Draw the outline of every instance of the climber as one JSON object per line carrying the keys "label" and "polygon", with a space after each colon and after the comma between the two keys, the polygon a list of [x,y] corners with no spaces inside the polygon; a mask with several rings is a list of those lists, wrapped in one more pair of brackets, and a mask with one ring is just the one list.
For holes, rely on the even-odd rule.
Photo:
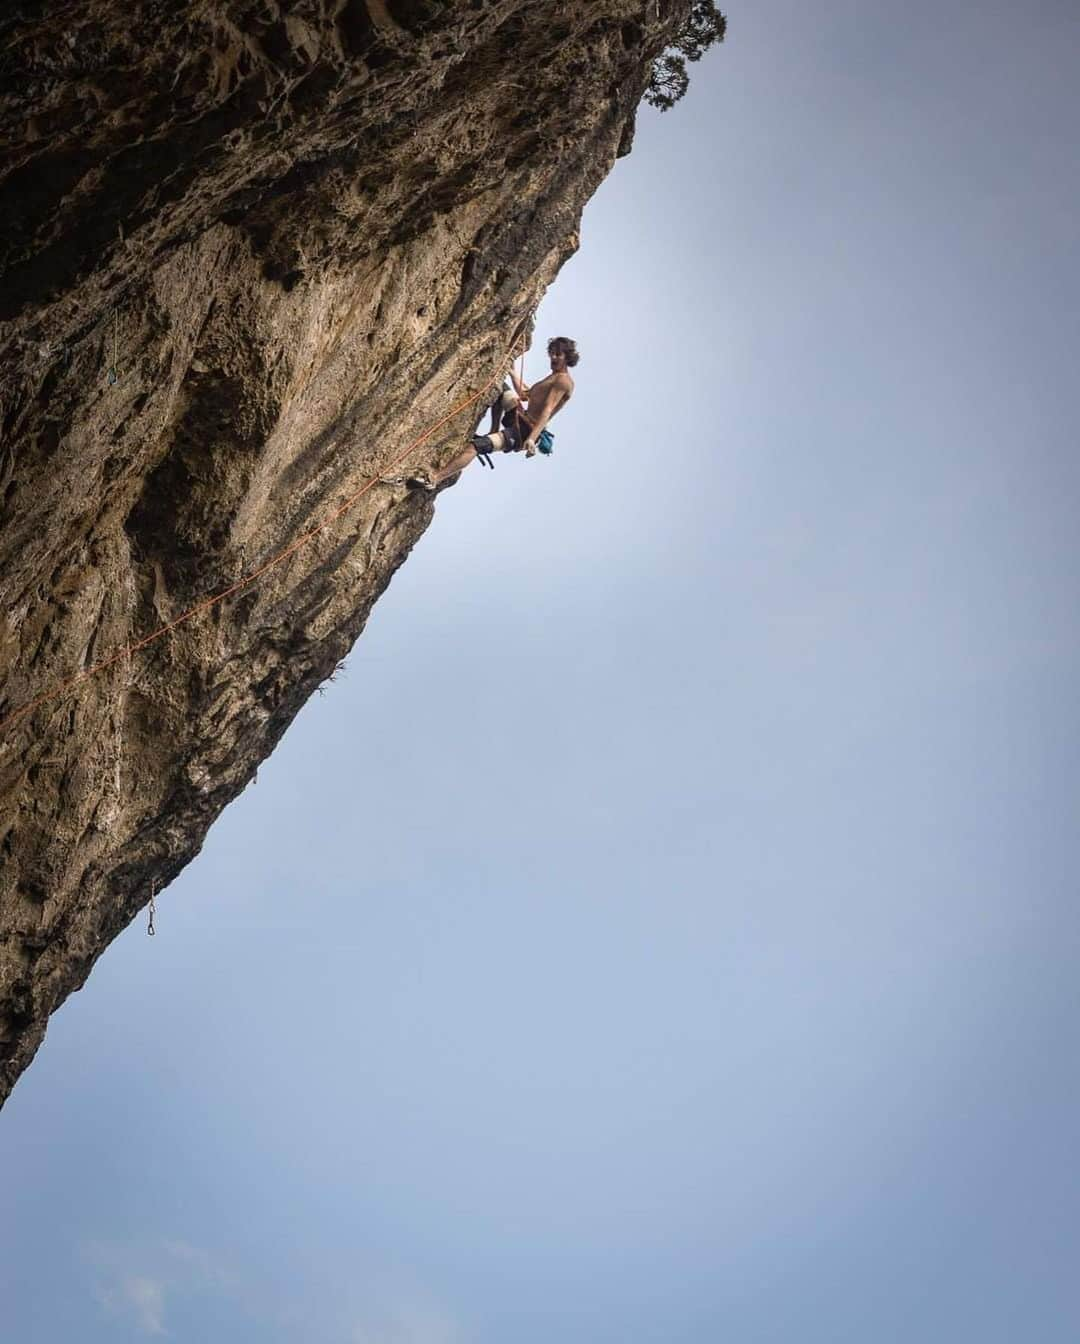
{"label": "climber", "polygon": [[411,486],[433,492],[445,481],[462,470],[476,458],[484,459],[491,467],[490,454],[497,452],[509,453],[523,451],[526,457],[533,457],[537,451],[549,455],[553,450],[553,436],[546,427],[551,418],[571,399],[575,383],[567,370],[577,365],[580,357],[574,340],[560,336],[550,340],[547,347],[551,372],[547,377],[529,387],[524,384],[514,370],[509,371],[514,389],[505,388],[491,405],[491,424],[487,434],[475,434],[469,446],[456,455],[446,467],[439,471],[414,473],[406,479]]}

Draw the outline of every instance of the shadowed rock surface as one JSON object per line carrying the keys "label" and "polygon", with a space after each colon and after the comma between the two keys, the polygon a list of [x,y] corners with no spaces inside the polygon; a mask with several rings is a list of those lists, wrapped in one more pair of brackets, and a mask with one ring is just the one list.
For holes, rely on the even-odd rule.
{"label": "shadowed rock surface", "polygon": [[[91,0],[87,3],[22,3],[0,18],[0,135],[0,719],[251,572],[321,520],[456,404],[503,372],[540,296],[576,245],[581,209],[628,142],[650,64],[687,11],[686,1],[478,0],[447,5],[408,0],[199,0]],[[195,856],[212,821],[253,776],[304,702],[352,647],[374,603],[433,517],[431,498],[380,484],[259,580],[0,730],[0,1101],[33,1057],[52,1011],[84,980],[107,943]],[[476,424],[479,401],[419,448],[410,463],[445,459]]]}

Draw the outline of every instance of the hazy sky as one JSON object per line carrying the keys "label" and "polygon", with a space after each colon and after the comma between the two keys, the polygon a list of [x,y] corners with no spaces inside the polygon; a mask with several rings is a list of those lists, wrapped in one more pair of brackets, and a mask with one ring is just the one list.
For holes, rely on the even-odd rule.
{"label": "hazy sky", "polygon": [[53,1022],[45,1045],[0,1119],[4,1341],[29,1344],[167,1339],[262,1344],[947,1344],[1074,1344],[1079,1335],[1080,916],[1077,912],[1078,674],[1077,416],[1080,8],[1067,4],[757,3],[731,8],[729,41],[694,70],[690,97],[666,117],[643,110],[637,143],[586,211],[582,246],[540,311],[538,335],[572,334],[583,350],[574,405],[559,419],[555,458],[470,469],[381,603],[342,680],[313,701],[186,874],[159,899],[158,937],[129,929]]}

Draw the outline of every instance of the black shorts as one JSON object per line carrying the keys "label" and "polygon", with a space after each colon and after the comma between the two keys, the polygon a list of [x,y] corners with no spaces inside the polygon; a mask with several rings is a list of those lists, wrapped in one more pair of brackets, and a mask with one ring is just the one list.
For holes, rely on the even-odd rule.
{"label": "black shorts", "polygon": [[523,451],[525,441],[533,431],[533,427],[530,421],[519,411],[512,409],[504,413],[502,421],[502,429],[506,437],[506,445],[504,451],[509,452]]}

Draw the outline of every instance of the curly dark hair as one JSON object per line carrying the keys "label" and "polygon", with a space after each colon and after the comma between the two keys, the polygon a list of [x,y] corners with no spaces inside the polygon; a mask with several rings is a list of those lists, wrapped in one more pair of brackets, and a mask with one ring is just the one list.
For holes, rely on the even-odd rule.
{"label": "curly dark hair", "polygon": [[559,336],[549,340],[547,348],[548,355],[559,354],[565,355],[567,366],[572,368],[578,364],[580,357],[574,340],[564,336]]}

